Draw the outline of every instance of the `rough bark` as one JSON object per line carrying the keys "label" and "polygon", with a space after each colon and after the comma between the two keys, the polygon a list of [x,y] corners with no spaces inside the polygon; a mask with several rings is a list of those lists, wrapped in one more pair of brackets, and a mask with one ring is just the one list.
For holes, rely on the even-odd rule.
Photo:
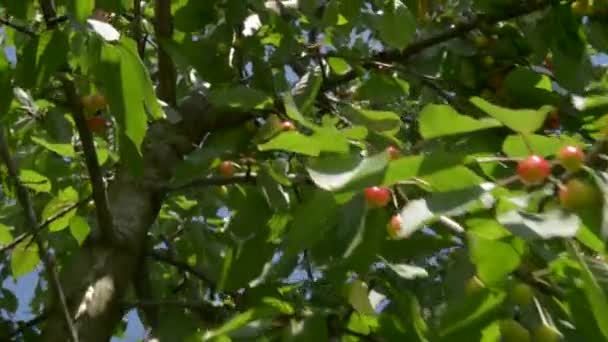
{"label": "rough bark", "polygon": [[[116,177],[110,182],[107,192],[115,232],[119,239],[112,244],[91,239],[72,258],[69,264],[63,268],[61,277],[69,308],[74,318],[81,341],[109,341],[117,325],[123,316],[122,299],[132,282],[133,276],[140,267],[145,251],[148,229],[156,218],[164,197],[164,190],[172,174],[172,167],[201,140],[204,134],[242,121],[246,114],[230,113],[222,113],[211,108],[202,92],[194,92],[180,104],[178,110],[182,117],[182,121],[176,125],[165,121],[157,121],[150,125],[142,149],[145,173],[142,179],[134,179],[127,169],[117,169]],[[49,306],[50,315],[43,329],[43,341],[69,341],[69,334],[55,299]]]}

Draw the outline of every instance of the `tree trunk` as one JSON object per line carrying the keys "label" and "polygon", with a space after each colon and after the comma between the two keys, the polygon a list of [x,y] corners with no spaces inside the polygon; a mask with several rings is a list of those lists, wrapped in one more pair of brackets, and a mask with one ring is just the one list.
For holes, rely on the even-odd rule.
{"label": "tree trunk", "polygon": [[[102,244],[93,238],[71,257],[70,263],[62,269],[61,280],[70,311],[74,319],[80,341],[109,341],[117,325],[124,315],[122,299],[132,282],[144,259],[148,229],[156,218],[164,197],[166,186],[172,175],[172,169],[202,138],[203,134],[242,121],[247,115],[234,113],[223,113],[211,109],[204,95],[200,92],[194,92],[180,104],[178,111],[182,117],[181,123],[173,124],[163,120],[152,123],[149,127],[142,148],[144,167],[144,176],[140,179],[133,178],[127,169],[118,169],[115,177],[108,186],[108,199],[113,221],[113,229],[118,239],[118,245]],[[54,298],[49,307],[51,312],[44,327],[42,341],[68,342],[70,338],[59,304]]]}

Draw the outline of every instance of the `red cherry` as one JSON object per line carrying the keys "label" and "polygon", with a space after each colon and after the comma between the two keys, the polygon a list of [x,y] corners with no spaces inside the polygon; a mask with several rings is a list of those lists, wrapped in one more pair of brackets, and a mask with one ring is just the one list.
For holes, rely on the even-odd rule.
{"label": "red cherry", "polygon": [[387,226],[388,235],[394,238],[398,236],[401,229],[401,225],[402,221],[400,214],[396,214],[391,217],[391,219]]}
{"label": "red cherry", "polygon": [[540,156],[536,155],[532,155],[519,162],[517,168],[517,173],[521,181],[526,184],[533,185],[539,184],[543,182],[549,175],[551,171],[551,164],[547,160]]}
{"label": "red cherry", "polygon": [[283,121],[281,124],[281,128],[285,131],[291,131],[296,129],[295,125],[290,121]]}
{"label": "red cherry", "polygon": [[391,199],[391,192],[388,188],[384,188],[376,186],[365,189],[365,198],[369,204],[373,207],[378,208],[385,207]]}
{"label": "red cherry", "polygon": [[234,172],[234,166],[233,162],[229,161],[222,161],[220,165],[219,166],[219,172],[222,176],[226,177],[230,177],[233,176]]}
{"label": "red cherry", "polygon": [[386,152],[388,153],[391,160],[394,160],[399,158],[400,156],[400,152],[395,146],[391,145],[386,148]]}
{"label": "red cherry", "polygon": [[565,169],[571,172],[578,171],[582,166],[585,155],[583,151],[579,148],[575,146],[570,145],[562,147],[558,153],[557,157],[560,162]]}
{"label": "red cherry", "polygon": [[107,120],[100,116],[93,116],[95,117],[88,118],[86,122],[88,127],[91,132],[96,133],[103,133],[107,127]]}

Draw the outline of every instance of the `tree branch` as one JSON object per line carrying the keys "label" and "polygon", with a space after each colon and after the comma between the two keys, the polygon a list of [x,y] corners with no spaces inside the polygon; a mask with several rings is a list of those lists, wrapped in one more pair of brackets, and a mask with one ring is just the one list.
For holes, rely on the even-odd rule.
{"label": "tree branch", "polygon": [[176,81],[176,73],[171,58],[164,50],[160,42],[163,40],[170,40],[172,36],[171,0],[155,0],[155,31],[158,44],[158,59],[159,81],[159,85],[158,89],[160,98],[172,106],[176,106],[176,89],[175,85]]}
{"label": "tree branch", "polygon": [[63,311],[65,321],[71,333],[71,339],[75,342],[79,341],[77,332],[67,306],[65,296],[62,288],[50,254],[41,238],[35,234],[37,225],[37,217],[28,190],[24,187],[19,178],[19,173],[17,164],[12,158],[9,151],[7,141],[4,133],[4,129],[0,129],[0,155],[7,168],[9,176],[13,181],[16,188],[17,198],[19,203],[26,213],[26,222],[35,241],[38,247],[38,252],[48,274],[49,281],[55,293],[58,297]]}
{"label": "tree branch", "polygon": [[91,198],[91,196],[87,196],[86,198],[64,209],[52,217],[48,219],[41,224],[32,232],[27,232],[21,234],[10,243],[0,249],[0,254],[1,254],[13,248],[22,241],[24,240],[32,234],[37,234],[53,222],[61,218],[74,209],[89,201]]}
{"label": "tree branch", "polygon": [[132,22],[134,38],[137,44],[138,53],[141,59],[142,57],[143,59],[146,41],[143,37],[142,28],[141,0],[133,0],[133,7],[134,17]]}
{"label": "tree branch", "polygon": [[14,29],[19,32],[26,34],[32,37],[37,36],[36,32],[33,31],[28,28],[29,27],[18,25],[6,18],[0,18],[0,24],[10,27]]}
{"label": "tree branch", "polygon": [[45,20],[47,30],[48,29],[53,29],[59,24],[68,20],[68,17],[64,15],[58,17],[56,13],[56,8],[53,0],[38,0]]}
{"label": "tree branch", "polygon": [[409,45],[402,52],[395,52],[381,53],[378,58],[383,61],[402,61],[427,49],[463,35],[469,32],[482,27],[494,25],[500,22],[517,18],[545,8],[551,5],[552,1],[528,1],[525,6],[516,7],[512,11],[500,12],[502,13],[487,16],[485,15],[478,15],[468,22],[460,23],[453,26],[449,29],[443,32],[424,39],[419,40]]}
{"label": "tree branch", "polygon": [[[513,19],[541,10],[551,5],[551,1],[530,1],[524,6],[516,8],[512,11],[502,13],[488,16],[478,15],[469,21],[453,25],[450,29],[426,38],[419,39],[411,44],[401,51],[388,51],[382,52],[372,57],[371,61],[390,63],[391,62],[405,63],[407,59],[422,52],[427,49],[464,35],[481,27],[494,25],[502,21]],[[322,88],[325,91],[333,88],[338,85],[346,83],[353,80],[357,77],[357,71],[353,70],[341,76],[326,83]],[[364,61],[363,67],[371,65]]]}
{"label": "tree branch", "polygon": [[82,103],[77,93],[74,82],[65,75],[63,82],[64,89],[68,103],[69,103],[76,126],[83,148],[86,164],[91,181],[92,186],[93,198],[95,203],[97,219],[102,238],[112,242],[115,238],[113,231],[113,226],[112,217],[109,209],[105,185],[101,169],[98,162],[96,150],[91,132],[88,128],[84,114]]}

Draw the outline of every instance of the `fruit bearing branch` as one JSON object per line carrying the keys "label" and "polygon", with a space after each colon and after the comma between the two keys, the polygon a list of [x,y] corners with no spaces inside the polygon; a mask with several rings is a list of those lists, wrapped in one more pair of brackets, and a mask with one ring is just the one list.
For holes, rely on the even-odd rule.
{"label": "fruit bearing branch", "polygon": [[[374,62],[383,62],[387,63],[394,62],[405,64],[409,58],[427,49],[461,36],[487,25],[490,26],[500,22],[521,17],[546,8],[551,5],[551,1],[530,1],[526,5],[516,8],[512,11],[493,15],[478,15],[469,21],[453,25],[450,29],[432,36],[415,41],[400,51],[388,51],[382,52],[374,56],[369,61],[362,61],[363,66],[368,67],[374,67]],[[354,80],[358,75],[354,69],[342,76],[325,83],[322,90],[328,90],[340,85]],[[332,54],[327,54],[326,57],[332,57]]]}

